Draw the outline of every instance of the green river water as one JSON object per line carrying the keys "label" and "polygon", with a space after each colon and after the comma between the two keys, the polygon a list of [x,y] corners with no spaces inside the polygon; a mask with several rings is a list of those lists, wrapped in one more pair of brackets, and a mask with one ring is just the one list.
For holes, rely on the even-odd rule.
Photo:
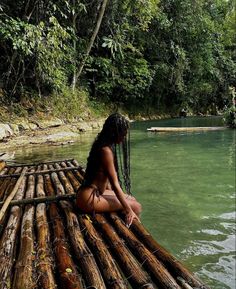
{"label": "green river water", "polygon": [[[143,206],[142,221],[158,242],[184,263],[190,270],[194,272],[213,289],[235,289],[235,181],[235,140],[236,130],[229,130],[187,133],[183,132],[173,133],[153,133],[145,131],[148,127],[155,126],[211,126],[222,125],[222,120],[218,118],[202,118],[173,119],[154,121],[133,122],[131,126],[131,156],[132,192]],[[53,147],[41,146],[36,148],[16,150],[15,155],[15,161],[29,162],[75,158],[85,166],[88,152],[96,132],[83,134],[79,143],[61,147]]]}

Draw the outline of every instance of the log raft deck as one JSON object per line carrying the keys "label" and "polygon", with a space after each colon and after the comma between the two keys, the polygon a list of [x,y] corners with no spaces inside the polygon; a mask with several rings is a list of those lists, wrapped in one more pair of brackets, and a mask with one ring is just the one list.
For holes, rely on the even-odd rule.
{"label": "log raft deck", "polygon": [[156,132],[196,132],[207,131],[211,131],[224,130],[228,128],[223,126],[221,127],[155,127],[147,128],[147,131]]}
{"label": "log raft deck", "polygon": [[129,229],[124,225],[123,217],[115,213],[90,215],[79,213],[74,204],[75,194],[83,180],[84,170],[75,160],[67,160],[27,165],[10,165],[0,162],[0,289],[45,289],[53,289],[57,288],[68,289],[92,288],[97,289],[140,288],[188,289],[195,288],[210,289],[173,257],[170,253],[157,243],[141,223],[134,221]]}

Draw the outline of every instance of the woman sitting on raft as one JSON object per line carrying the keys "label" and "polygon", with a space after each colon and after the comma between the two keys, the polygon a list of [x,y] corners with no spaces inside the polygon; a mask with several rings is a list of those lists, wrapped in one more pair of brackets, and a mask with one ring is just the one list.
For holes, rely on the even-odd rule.
{"label": "woman sitting on raft", "polygon": [[[126,216],[126,225],[129,227],[134,219],[138,219],[141,209],[141,205],[137,202],[135,198],[130,195],[130,179],[129,146],[129,123],[127,119],[118,113],[114,113],[107,118],[103,126],[102,130],[97,136],[93,144],[89,154],[84,180],[78,192],[77,205],[83,212],[90,213],[97,213],[118,211],[122,210]],[[124,193],[121,187],[121,183],[119,175],[122,172],[125,188],[128,194]],[[121,149],[122,150],[123,158],[121,155]],[[119,161],[118,158],[118,153],[119,151]],[[117,147],[119,148],[117,153]]]}

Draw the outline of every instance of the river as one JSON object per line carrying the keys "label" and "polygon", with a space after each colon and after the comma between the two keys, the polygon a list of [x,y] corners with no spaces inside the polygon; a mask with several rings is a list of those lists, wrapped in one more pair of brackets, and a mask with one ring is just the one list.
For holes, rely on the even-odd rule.
{"label": "river", "polygon": [[[235,156],[235,130],[228,130],[203,132],[153,133],[145,131],[148,127],[155,126],[209,126],[222,125],[222,119],[213,117],[207,118],[202,117],[198,118],[174,119],[152,121],[143,121],[131,123],[131,153],[132,191],[143,206],[142,221],[158,242],[178,258],[192,271],[213,289],[235,289]],[[96,132],[83,134],[79,143],[61,147],[51,147],[44,146],[20,149],[15,151],[15,160],[24,163],[31,162],[75,158],[85,166],[88,152]]]}

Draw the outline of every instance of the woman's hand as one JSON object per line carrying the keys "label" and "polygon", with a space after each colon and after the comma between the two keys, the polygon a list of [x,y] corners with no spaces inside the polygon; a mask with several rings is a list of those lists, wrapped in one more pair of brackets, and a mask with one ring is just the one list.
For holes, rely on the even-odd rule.
{"label": "woman's hand", "polygon": [[132,223],[134,219],[136,219],[140,222],[139,218],[138,217],[131,208],[127,213],[126,211],[126,226],[129,228]]}

